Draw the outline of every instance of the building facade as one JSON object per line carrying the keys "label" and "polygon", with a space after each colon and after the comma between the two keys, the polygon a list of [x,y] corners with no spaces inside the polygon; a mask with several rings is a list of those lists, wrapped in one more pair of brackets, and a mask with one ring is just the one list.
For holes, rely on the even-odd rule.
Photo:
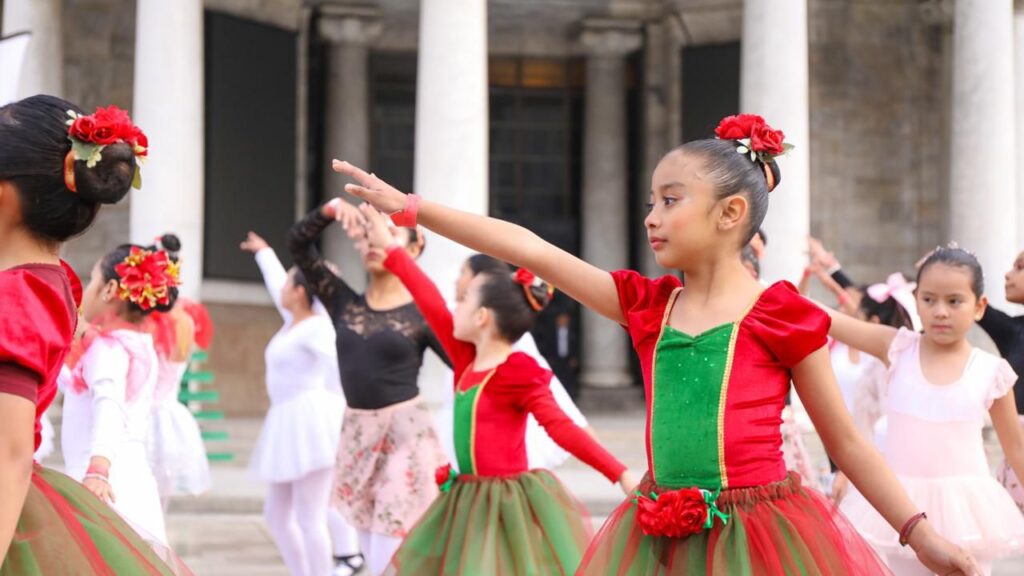
{"label": "building facade", "polygon": [[[1008,0],[367,0],[361,2],[292,0],[1,0],[4,35],[29,29],[33,35],[22,77],[23,93],[54,92],[88,108],[109,102],[127,108],[150,134],[153,156],[144,169],[145,187],[123,205],[106,209],[91,231],[68,245],[66,257],[83,274],[112,245],[174,231],[183,237],[186,291],[208,303],[219,333],[210,359],[229,414],[256,414],[265,408],[261,351],[279,323],[251,260],[237,248],[248,229],[262,233],[287,261],[284,233],[298,216],[339,192],[345,182],[328,171],[331,157],[364,165],[401,188],[522,223],[549,240],[606,268],[632,267],[658,275],[642,227],[650,173],[662,154],[683,141],[709,136],[719,117],[741,111],[761,112],[798,147],[782,164],[784,177],[769,213],[767,275],[773,279],[798,279],[807,232],[822,238],[861,280],[879,280],[895,269],[909,272],[920,254],[953,238],[978,252],[990,278],[998,279],[1021,247],[1024,200],[1016,173],[1024,147],[1015,145],[1023,125],[1024,8]],[[638,397],[632,355],[621,329],[561,301],[552,314],[569,313],[578,342],[583,397],[634,403]],[[450,286],[463,253],[431,237],[424,262],[440,286]],[[323,248],[357,287],[363,283],[354,253],[338,234],[327,236]],[[999,282],[992,280],[993,297],[1002,298]]]}

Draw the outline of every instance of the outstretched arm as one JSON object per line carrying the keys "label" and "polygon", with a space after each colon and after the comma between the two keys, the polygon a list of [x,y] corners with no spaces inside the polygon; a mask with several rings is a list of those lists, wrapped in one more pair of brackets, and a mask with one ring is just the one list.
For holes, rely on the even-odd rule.
{"label": "outstretched arm", "polygon": [[292,316],[283,306],[281,300],[281,292],[288,279],[288,273],[283,266],[274,251],[263,238],[254,232],[249,231],[246,240],[240,244],[240,249],[253,254],[260,271],[266,287],[275,307],[286,323],[290,323]]}
{"label": "outstretched arm", "polygon": [[[828,452],[842,471],[872,505],[896,531],[900,531],[906,521],[919,512],[879,452],[857,432],[851,417],[846,410],[832,371],[827,348],[822,347],[808,356],[792,369],[794,385]],[[910,532],[909,543],[923,564],[938,574],[977,574],[976,567],[968,554],[937,534],[926,520],[921,522]]]}
{"label": "outstretched arm", "polygon": [[[431,201],[421,200],[418,212],[418,223],[460,244],[518,266],[527,268],[585,306],[620,324],[625,322],[620,306],[616,286],[610,274],[545,241],[527,229],[501,220],[456,210]],[[346,191],[366,201],[388,215],[401,210],[406,206],[406,195],[376,177],[346,162],[334,161],[333,170],[351,177],[359,184],[346,184]]]}
{"label": "outstretched arm", "polygon": [[855,349],[872,355],[879,359],[888,366],[888,352],[893,340],[898,332],[896,328],[886,325],[872,323],[859,320],[845,314],[826,308],[822,308],[828,313],[832,320],[829,335]]}
{"label": "outstretched arm", "polygon": [[296,264],[313,289],[315,295],[323,304],[332,318],[338,318],[345,304],[356,296],[355,292],[331,270],[315,245],[315,241],[325,228],[335,220],[340,220],[350,236],[361,232],[361,223],[358,233],[352,220],[357,216],[360,220],[362,216],[355,207],[336,199],[315,210],[291,227],[288,234],[288,248]]}

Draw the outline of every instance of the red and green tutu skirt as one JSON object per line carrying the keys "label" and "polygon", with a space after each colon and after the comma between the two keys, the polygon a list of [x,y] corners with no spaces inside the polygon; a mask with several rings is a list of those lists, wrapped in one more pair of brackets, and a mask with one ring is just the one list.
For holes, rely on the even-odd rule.
{"label": "red and green tutu skirt", "polygon": [[608,576],[700,575],[705,576],[752,576],[801,575],[871,576],[890,575],[890,571],[837,508],[816,492],[802,488],[799,475],[791,472],[787,478],[778,482],[749,488],[727,489],[707,498],[713,506],[701,505],[700,496],[676,495],[687,492],[657,487],[645,476],[638,489],[641,498],[628,500],[619,506],[608,519],[586,552],[577,574]]}
{"label": "red and green tutu skirt", "polygon": [[545,470],[535,470],[509,477],[487,477],[462,475],[448,483],[450,490],[443,491],[421,518],[396,552],[385,574],[394,575],[536,576],[573,574],[593,534],[588,514],[553,474]]}
{"label": "red and green tutu skirt", "polygon": [[152,545],[135,532],[116,512],[91,493],[85,486],[62,474],[36,465],[33,471],[30,488],[12,541],[0,570],[0,576],[95,576],[180,576],[192,573],[167,550],[156,551]]}

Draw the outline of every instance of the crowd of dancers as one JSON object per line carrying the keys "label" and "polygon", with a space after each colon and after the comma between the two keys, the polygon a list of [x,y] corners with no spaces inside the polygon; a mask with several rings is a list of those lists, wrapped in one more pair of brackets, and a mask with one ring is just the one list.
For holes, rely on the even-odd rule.
{"label": "crowd of dancers", "polygon": [[[760,227],[782,172],[776,160],[790,145],[758,115],[723,118],[714,136],[669,150],[651,174],[650,208],[644,223],[656,260],[674,273],[653,280],[630,270],[605,272],[553,246],[525,228],[403,193],[358,167],[333,161],[359,205],[335,198],[312,211],[288,231],[289,271],[259,234],[250,233],[240,248],[252,254],[283,324],[264,352],[270,408],[249,464],[253,475],[267,484],[265,519],[288,570],[294,575],[551,574],[607,575],[734,574],[990,574],[995,559],[1024,552],[1024,433],[1024,392],[1013,387],[1024,366],[1024,322],[986,305],[984,272],[971,252],[955,245],[937,248],[918,261],[914,283],[897,274],[873,286],[856,284],[821,242],[810,238],[808,267],[798,285],[759,278],[767,239]],[[168,546],[163,516],[171,496],[204,493],[211,481],[198,426],[176,395],[193,350],[209,346],[213,329],[201,305],[177,297],[179,239],[167,233],[152,245],[119,245],[95,263],[85,284],[58,258],[62,242],[86,230],[102,205],[118,203],[139,180],[139,163],[149,152],[145,133],[114,106],[89,115],[64,100],[41,95],[0,107],[0,492],[0,575],[190,574]],[[557,289],[628,331],[638,357],[646,396],[646,472],[638,479],[603,446],[533,343],[529,332]],[[571,454],[622,489],[625,498],[596,533],[585,509],[552,472]],[[416,262],[428,245],[423,228],[480,252],[464,262],[451,304]],[[317,238],[329,225],[341,226],[362,259],[368,289],[359,294],[317,250]],[[419,370],[428,348],[452,369],[443,408],[434,415],[419,395]],[[46,438],[44,413],[61,389],[64,475],[32,462]],[[998,479],[990,473],[981,436],[990,420],[1005,454]],[[1006,300],[1024,303],[1024,253],[1006,275]],[[991,335],[1003,358],[971,346],[966,334],[976,323]],[[801,441],[811,427],[820,436],[829,460],[816,463]],[[814,279],[835,296],[835,306],[805,296]]]}

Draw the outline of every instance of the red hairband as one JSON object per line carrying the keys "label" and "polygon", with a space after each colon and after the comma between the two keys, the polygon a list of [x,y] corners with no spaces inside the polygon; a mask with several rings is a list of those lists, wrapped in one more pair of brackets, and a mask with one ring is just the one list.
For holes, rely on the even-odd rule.
{"label": "red hairband", "polygon": [[[542,285],[543,281],[526,268],[519,268],[513,275],[513,280],[522,286],[528,302],[532,309],[536,312],[542,311],[546,304],[539,302],[532,291],[532,287]],[[546,291],[549,299],[553,296],[554,288],[552,284],[546,284]]]}

